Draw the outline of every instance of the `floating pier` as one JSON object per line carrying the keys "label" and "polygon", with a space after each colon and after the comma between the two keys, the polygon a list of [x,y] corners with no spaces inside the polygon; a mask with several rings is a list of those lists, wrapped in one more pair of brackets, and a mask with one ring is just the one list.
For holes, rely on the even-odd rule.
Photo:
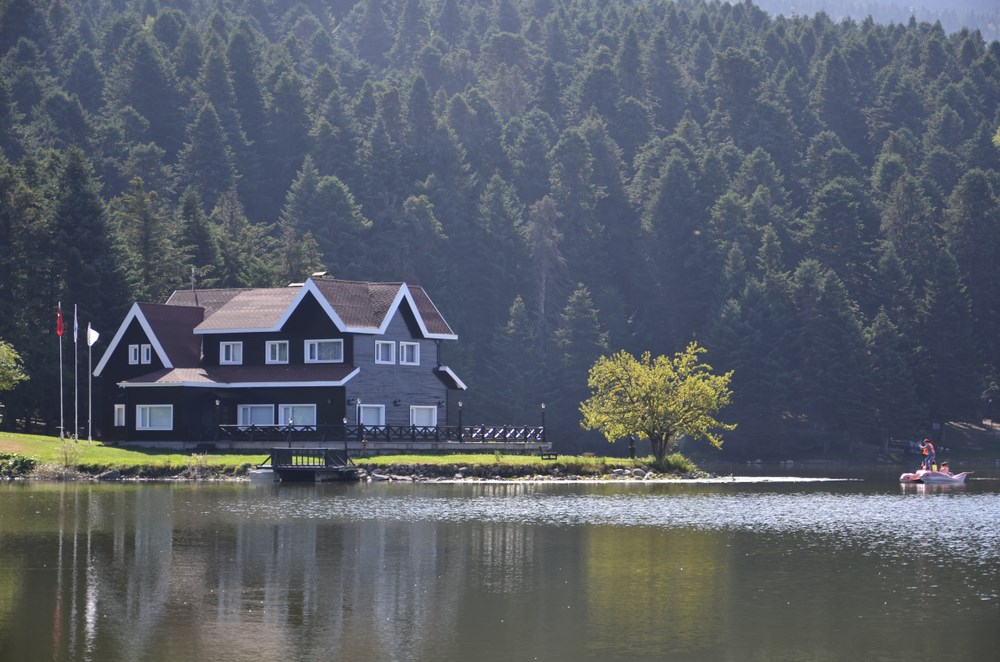
{"label": "floating pier", "polygon": [[273,470],[277,482],[312,482],[359,481],[359,469],[346,455],[342,455],[329,448],[272,448],[269,458],[257,468]]}

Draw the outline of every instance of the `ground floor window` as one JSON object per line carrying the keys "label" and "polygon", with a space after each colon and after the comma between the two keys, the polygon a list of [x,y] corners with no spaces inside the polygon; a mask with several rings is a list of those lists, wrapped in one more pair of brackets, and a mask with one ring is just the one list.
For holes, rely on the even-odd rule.
{"label": "ground floor window", "polygon": [[437,406],[410,406],[410,421],[411,425],[419,427],[435,427],[437,424]]}
{"label": "ground floor window", "polygon": [[136,430],[172,430],[173,414],[173,405],[136,405]]}
{"label": "ground floor window", "polygon": [[126,419],[126,408],[124,404],[114,404],[114,427],[124,427],[126,424],[125,417]]}
{"label": "ground floor window", "polygon": [[362,425],[371,427],[376,426],[385,426],[385,409],[384,405],[359,405],[359,418]]}
{"label": "ground floor window", "polygon": [[280,424],[285,424],[297,426],[301,426],[316,425],[316,404],[283,404],[278,406],[280,412],[279,419]]}
{"label": "ground floor window", "polygon": [[273,405],[267,404],[244,404],[238,406],[238,425],[242,426],[259,425],[274,425],[274,409]]}

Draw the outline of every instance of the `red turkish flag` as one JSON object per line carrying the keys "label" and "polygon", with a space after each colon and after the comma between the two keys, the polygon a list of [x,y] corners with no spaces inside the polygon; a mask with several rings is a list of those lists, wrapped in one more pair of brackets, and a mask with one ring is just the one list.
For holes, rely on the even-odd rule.
{"label": "red turkish flag", "polygon": [[62,314],[61,309],[61,302],[57,308],[57,323],[56,332],[59,337],[63,336],[64,330]]}

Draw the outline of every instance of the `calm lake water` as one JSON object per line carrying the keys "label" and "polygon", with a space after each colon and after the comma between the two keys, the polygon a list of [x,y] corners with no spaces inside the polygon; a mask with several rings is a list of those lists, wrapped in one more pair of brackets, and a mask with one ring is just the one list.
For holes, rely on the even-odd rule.
{"label": "calm lake water", "polygon": [[240,484],[0,484],[0,660],[574,660],[899,660],[905,657],[995,660],[1000,642],[1000,481],[986,476],[963,487],[902,486],[886,476],[869,480],[700,484],[389,484],[284,486]]}

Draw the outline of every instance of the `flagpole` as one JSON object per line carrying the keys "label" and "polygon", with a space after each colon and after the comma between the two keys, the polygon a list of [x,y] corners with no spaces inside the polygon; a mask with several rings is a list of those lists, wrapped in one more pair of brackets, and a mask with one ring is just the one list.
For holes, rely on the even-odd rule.
{"label": "flagpole", "polygon": [[74,304],[74,430],[73,437],[74,441],[78,441],[79,426],[78,419],[79,412],[78,385],[78,311],[77,304]]}
{"label": "flagpole", "polygon": [[88,356],[88,444],[92,443],[92,343],[92,332],[91,325],[88,321],[87,330]]}
{"label": "flagpole", "polygon": [[64,422],[64,392],[63,375],[64,371],[62,338],[63,334],[63,324],[61,310],[61,303],[59,301],[57,311],[57,335],[59,343],[59,372],[60,394],[60,440],[63,440],[65,431]]}

